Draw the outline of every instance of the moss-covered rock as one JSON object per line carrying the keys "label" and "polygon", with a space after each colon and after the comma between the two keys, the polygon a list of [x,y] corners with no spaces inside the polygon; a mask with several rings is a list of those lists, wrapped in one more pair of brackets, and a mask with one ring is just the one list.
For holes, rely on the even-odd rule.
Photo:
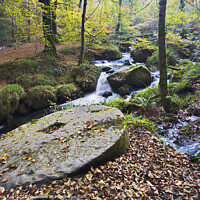
{"label": "moss-covered rock", "polygon": [[59,103],[63,103],[67,101],[75,99],[77,96],[77,88],[73,85],[75,84],[64,84],[66,85],[61,85],[57,87],[56,91],[56,95]]}
{"label": "moss-covered rock", "polygon": [[130,69],[118,72],[108,77],[108,81],[114,91],[122,95],[124,95],[124,89],[121,87],[128,88],[144,88],[148,86],[149,86],[152,81],[151,73],[150,72],[146,67],[142,66],[139,66],[131,68]]}
{"label": "moss-covered rock", "polygon": [[20,86],[16,84],[11,84],[13,85],[8,85],[8,86],[1,89],[0,92],[0,123],[2,123],[2,122],[10,119],[13,114],[14,114],[17,109],[19,105],[20,100],[24,98],[24,93],[25,95],[24,89]]}
{"label": "moss-covered rock", "polygon": [[88,49],[85,54],[85,57],[90,60],[115,60],[120,59],[122,58],[122,54],[118,49],[116,46],[114,49],[113,45],[112,47],[106,47],[96,48]]}
{"label": "moss-covered rock", "polygon": [[147,58],[151,56],[152,56],[152,55],[154,51],[155,50],[149,47],[150,48],[146,48],[136,47],[132,52],[131,50],[131,55],[134,59],[135,62],[146,63]]}
{"label": "moss-covered rock", "polygon": [[95,90],[96,86],[101,70],[101,68],[90,64],[83,64],[77,67],[74,67],[71,73],[74,78],[75,81],[82,90],[87,93],[87,92],[91,92]]}
{"label": "moss-covered rock", "polygon": [[26,105],[30,107],[35,110],[38,110],[46,108],[57,101],[54,88],[50,86],[38,86],[31,88],[28,93],[26,97]]}
{"label": "moss-covered rock", "polygon": [[124,42],[120,42],[119,45],[119,50],[123,52],[125,52],[129,50],[129,47],[133,44],[129,41],[122,41]]}

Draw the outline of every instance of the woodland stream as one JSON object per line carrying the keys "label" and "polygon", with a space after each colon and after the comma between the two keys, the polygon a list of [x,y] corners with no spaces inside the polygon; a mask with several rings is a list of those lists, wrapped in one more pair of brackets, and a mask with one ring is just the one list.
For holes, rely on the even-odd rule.
{"label": "woodland stream", "polygon": [[[140,64],[141,63],[132,64],[133,59],[131,57],[129,51],[123,54],[122,59],[113,61],[102,60],[92,62],[97,66],[99,66],[103,68],[108,67],[111,69],[107,72],[102,71],[99,78],[97,84],[96,89],[93,93],[88,94],[83,97],[64,104],[58,106],[58,109],[62,109],[71,106],[76,106],[89,105],[98,103],[106,101],[111,101],[122,98],[119,94],[113,92],[106,78],[113,73],[127,69],[134,65]],[[170,127],[164,127],[163,125],[159,125],[159,135],[162,139],[165,142],[174,148],[181,153],[185,153],[189,154],[193,156],[197,156],[200,152],[200,136],[198,135],[194,138],[189,135],[180,136],[178,133],[180,129],[195,121],[200,120],[200,117],[191,116],[184,119],[180,119]],[[16,116],[12,122],[6,126],[0,126],[0,134],[4,134],[9,131],[33,119],[36,119],[50,113],[49,109],[32,113],[27,116]],[[159,81],[159,71],[152,72],[153,80],[150,86],[151,87],[158,85]],[[144,89],[140,90],[132,91],[132,93],[126,97],[127,102],[130,99],[132,94]],[[109,92],[111,94],[107,98],[102,96],[105,92]]]}

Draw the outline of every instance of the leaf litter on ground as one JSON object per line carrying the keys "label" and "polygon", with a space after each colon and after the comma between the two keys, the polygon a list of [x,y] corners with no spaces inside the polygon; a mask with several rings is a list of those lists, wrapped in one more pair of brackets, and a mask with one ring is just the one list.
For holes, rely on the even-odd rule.
{"label": "leaf litter on ground", "polygon": [[164,199],[176,200],[181,199],[190,200],[196,200],[200,199],[200,165],[191,162],[187,155],[184,155],[179,153],[173,149],[161,143],[156,134],[144,129],[143,130],[135,128],[133,124],[128,124],[128,130],[130,138],[130,146],[126,153],[112,161],[108,161],[107,163],[96,168],[91,167],[89,171],[82,175],[71,177],[65,177],[61,180],[56,180],[44,185],[39,186],[30,184],[24,187],[19,187],[15,189],[7,190],[1,187],[1,194],[6,195],[15,199],[34,199],[34,197],[39,197],[43,195],[48,195],[50,199],[63,199],[67,198],[80,199],[147,199],[166,200]]}

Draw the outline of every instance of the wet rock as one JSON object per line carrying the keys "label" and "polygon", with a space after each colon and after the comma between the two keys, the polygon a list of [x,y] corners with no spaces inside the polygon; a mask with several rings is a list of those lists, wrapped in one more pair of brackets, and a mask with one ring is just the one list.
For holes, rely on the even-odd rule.
{"label": "wet rock", "polygon": [[153,49],[149,48],[142,48],[138,47],[131,52],[131,56],[133,57],[135,62],[144,63],[146,63],[147,58],[151,56],[152,56],[152,55],[154,51]]}
{"label": "wet rock", "polygon": [[129,95],[130,93],[132,88],[130,87],[132,86],[126,85],[122,86],[121,86],[118,91],[119,93],[122,97],[126,95]]}
{"label": "wet rock", "polygon": [[106,72],[108,74],[116,72],[112,69]]}
{"label": "wet rock", "polygon": [[[126,91],[128,92],[129,88],[144,88],[150,85],[152,81],[151,73],[150,72],[146,67],[142,66],[139,66],[131,68],[130,69],[118,72],[108,77],[108,81],[114,91],[120,94],[121,93],[122,95],[126,93],[123,92]],[[124,87],[124,89],[118,89],[122,87]]]}
{"label": "wet rock", "polygon": [[107,72],[111,70],[113,68],[109,67],[105,66],[107,67],[103,67],[102,70],[103,72]]}
{"label": "wet rock", "polygon": [[99,165],[120,155],[125,152],[129,145],[129,140],[122,112],[117,109],[104,106],[86,106],[84,107],[78,107],[53,113],[42,118],[34,122],[23,125],[11,132],[6,134],[0,141],[0,172],[3,172],[0,178],[1,186],[9,189],[20,185],[33,184],[40,182],[44,183],[55,179],[59,179],[66,175],[76,174],[90,167]]}
{"label": "wet rock", "polygon": [[129,60],[125,60],[124,65],[132,65],[132,64]]}
{"label": "wet rock", "polygon": [[107,98],[108,97],[113,95],[112,92],[108,91],[105,91],[102,95],[102,96]]}
{"label": "wet rock", "polygon": [[101,72],[101,68],[90,64],[83,64],[81,65],[73,68],[73,69],[71,73],[72,77],[73,76],[76,83],[82,90],[83,92],[88,93],[86,92],[91,92],[95,90],[97,82]]}
{"label": "wet rock", "polygon": [[104,49],[88,49],[86,53],[85,54],[86,57],[91,60],[117,60],[122,58],[122,54],[119,50],[115,49],[111,49],[108,48]]}

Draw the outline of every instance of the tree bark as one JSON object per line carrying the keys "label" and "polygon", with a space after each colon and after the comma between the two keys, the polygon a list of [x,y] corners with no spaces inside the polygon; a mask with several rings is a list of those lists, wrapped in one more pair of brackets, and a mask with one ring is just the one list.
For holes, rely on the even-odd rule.
{"label": "tree bark", "polygon": [[50,56],[55,57],[57,57],[57,53],[55,43],[55,37],[53,33],[52,16],[52,11],[50,3],[50,0],[40,0],[38,1],[44,5],[42,6],[43,12],[43,29],[44,33],[45,45],[44,52],[47,52]]}
{"label": "tree bark", "polygon": [[122,10],[121,12],[122,4],[122,0],[119,0],[119,7],[118,20],[116,28],[116,33],[119,33],[120,32],[121,24],[121,18],[122,12],[121,14]]}
{"label": "tree bark", "polygon": [[81,49],[79,61],[79,65],[83,63],[84,57],[84,52],[85,40],[84,42],[85,38],[85,20],[86,12],[87,4],[87,0],[84,0],[83,10],[82,19],[81,34]]}
{"label": "tree bark", "polygon": [[166,9],[167,0],[160,0],[159,5],[159,61],[160,77],[160,81],[159,83],[160,87],[161,101],[165,111],[168,112],[170,112],[170,100],[166,97],[168,96],[167,81],[167,70],[166,53],[165,35],[166,35],[165,29],[165,25]]}
{"label": "tree bark", "polygon": [[79,0],[79,6],[77,7],[81,8],[82,6],[82,0]]}
{"label": "tree bark", "polygon": [[57,26],[56,22],[57,16],[56,14],[57,8],[58,3],[57,0],[53,3],[52,16],[52,25],[53,33],[55,40],[56,44],[58,41],[57,35],[58,37],[57,32]]}

